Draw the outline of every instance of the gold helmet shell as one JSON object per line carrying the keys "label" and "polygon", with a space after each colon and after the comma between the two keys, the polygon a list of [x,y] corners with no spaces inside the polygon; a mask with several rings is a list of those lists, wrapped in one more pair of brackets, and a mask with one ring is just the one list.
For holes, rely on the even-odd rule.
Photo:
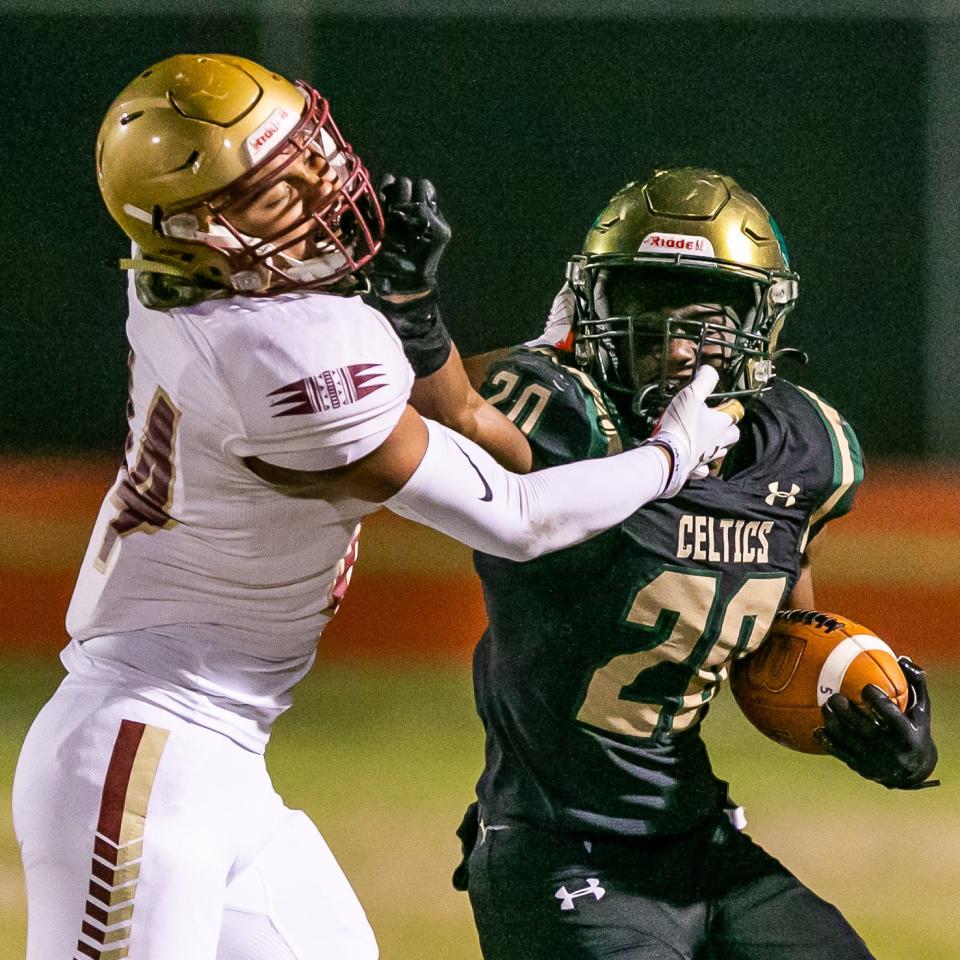
{"label": "gold helmet shell", "polygon": [[690,267],[717,267],[754,279],[796,279],[789,266],[785,243],[772,217],[756,197],[741,188],[731,177],[706,169],[689,167],[656,171],[646,182],[632,182],[619,191],[597,218],[586,237],[583,253],[586,257],[627,257],[633,262],[651,262]]}
{"label": "gold helmet shell", "polygon": [[[98,184],[109,212],[146,259],[206,283],[253,293],[327,285],[357,270],[378,251],[383,219],[368,173],[332,121],[327,102],[302,81],[295,84],[250,60],[223,54],[179,54],[151,66],[130,82],[107,110],[95,147]],[[337,172],[338,190],[281,235],[260,238],[244,236],[231,222],[231,211],[280,179],[289,163],[309,151],[322,152]],[[282,254],[283,248],[304,239],[308,231],[323,235],[324,256],[301,262]]]}
{"label": "gold helmet shell", "polygon": [[[646,395],[662,405],[665,389],[635,382],[617,359],[616,339],[639,337],[639,319],[610,316],[603,299],[604,280],[612,269],[625,268],[678,271],[678,278],[696,271],[719,272],[752,287],[755,306],[738,319],[735,337],[721,328],[703,330],[703,341],[722,345],[731,355],[728,374],[715,396],[740,397],[757,393],[772,381],[776,340],[785,317],[798,300],[798,278],[790,266],[785,243],[775,221],[760,201],[730,177],[702,167],[658,169],[646,180],[629,183],[610,200],[589,229],[581,252],[568,263],[568,276],[581,305],[576,337],[577,360],[612,387]],[[689,331],[689,322],[673,325],[664,320],[663,335],[670,338],[681,325]]]}

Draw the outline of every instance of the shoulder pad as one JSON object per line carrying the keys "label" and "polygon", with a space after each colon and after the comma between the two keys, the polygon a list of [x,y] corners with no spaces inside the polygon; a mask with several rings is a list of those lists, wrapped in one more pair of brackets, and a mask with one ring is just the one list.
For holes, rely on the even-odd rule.
{"label": "shoulder pad", "polygon": [[[231,309],[229,300],[209,312],[204,327],[216,356],[222,380],[233,399],[242,424],[238,435],[228,441],[229,452],[242,457],[313,453],[313,470],[329,469],[355,461],[379,445],[393,429],[405,408],[414,377],[392,328],[383,317],[358,300],[303,295],[248,309]],[[195,314],[206,308],[203,303],[194,309]]]}
{"label": "shoulder pad", "polygon": [[848,513],[852,507],[856,492],[864,476],[864,463],[861,447],[853,429],[837,410],[816,394],[802,387],[794,386],[795,390],[806,399],[817,415],[829,442],[831,458],[832,475],[827,478],[818,504],[811,513],[801,545],[801,550],[806,549],[807,544],[827,523]]}
{"label": "shoulder pad", "polygon": [[562,363],[560,353],[549,347],[521,347],[490,367],[480,392],[486,400],[506,415],[527,436],[534,454],[534,465],[536,469],[571,461],[605,456],[622,451],[624,434],[612,403],[606,398],[593,379],[583,372]]}

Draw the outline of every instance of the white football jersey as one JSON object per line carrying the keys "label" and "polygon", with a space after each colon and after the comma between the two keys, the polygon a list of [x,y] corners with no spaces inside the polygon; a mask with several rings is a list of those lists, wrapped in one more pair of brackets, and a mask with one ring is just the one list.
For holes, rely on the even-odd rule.
{"label": "white football jersey", "polygon": [[399,341],[384,317],[357,298],[302,292],[273,298],[230,298],[162,312],[145,308],[131,295],[127,333],[131,348],[130,429],[124,465],[102,504],[67,615],[67,628],[72,638],[62,657],[71,673],[133,685],[140,696],[230,736],[250,749],[263,750],[272,720],[290,704],[289,690],[311,667],[319,635],[341,599],[355,561],[361,519],[375,506],[349,497],[333,501],[287,497],[257,477],[242,462],[248,456],[319,470],[345,465],[371,452],[387,438],[403,412],[414,378]]}

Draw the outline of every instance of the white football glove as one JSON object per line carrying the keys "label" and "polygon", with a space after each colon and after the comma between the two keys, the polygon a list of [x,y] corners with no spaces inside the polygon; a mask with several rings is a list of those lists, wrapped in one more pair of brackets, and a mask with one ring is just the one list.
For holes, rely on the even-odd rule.
{"label": "white football glove", "polygon": [[728,413],[707,407],[705,401],[717,384],[719,375],[713,367],[706,366],[701,368],[692,382],[679,391],[664,410],[653,433],[645,443],[662,446],[670,451],[673,460],[671,475],[662,496],[669,497],[676,495],[690,477],[701,478],[707,475],[710,463],[722,456],[739,438],[739,431],[732,416]]}
{"label": "white football glove", "polygon": [[526,346],[531,347],[546,346],[557,347],[567,342],[572,331],[575,317],[576,297],[573,290],[568,283],[564,283],[554,298],[542,333],[532,340],[526,342]]}

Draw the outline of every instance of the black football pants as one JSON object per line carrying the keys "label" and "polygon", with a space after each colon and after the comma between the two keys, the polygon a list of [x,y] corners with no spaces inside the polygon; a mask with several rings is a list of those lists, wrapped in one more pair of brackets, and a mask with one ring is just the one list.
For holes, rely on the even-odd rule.
{"label": "black football pants", "polygon": [[523,826],[488,829],[479,835],[469,860],[469,894],[485,960],[789,960],[872,960],[872,954],[836,908],[819,898],[747,836],[735,830],[726,818],[677,837],[630,840],[589,838],[554,834]]}

